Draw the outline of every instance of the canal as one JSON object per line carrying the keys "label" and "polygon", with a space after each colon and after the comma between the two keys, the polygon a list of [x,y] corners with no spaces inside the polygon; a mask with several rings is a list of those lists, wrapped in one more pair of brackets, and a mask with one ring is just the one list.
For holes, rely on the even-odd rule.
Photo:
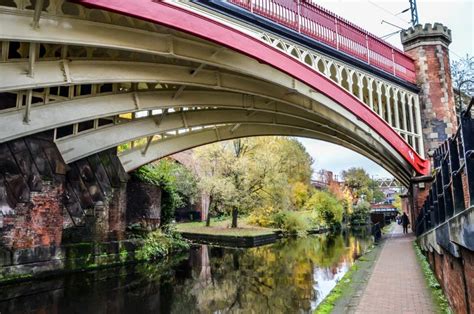
{"label": "canal", "polygon": [[232,312],[275,313],[309,313],[323,300],[354,262],[371,245],[371,238],[366,229],[354,231],[346,231],[339,234],[313,235],[303,238],[282,239],[273,244],[260,247],[244,249],[225,248],[202,245],[193,247],[190,251],[156,263],[139,264],[79,273],[24,283],[13,287],[0,287],[0,313],[220,313]]}

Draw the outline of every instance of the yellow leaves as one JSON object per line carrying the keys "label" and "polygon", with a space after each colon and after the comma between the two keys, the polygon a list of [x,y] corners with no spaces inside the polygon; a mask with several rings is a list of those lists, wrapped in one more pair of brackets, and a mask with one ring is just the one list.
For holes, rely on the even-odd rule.
{"label": "yellow leaves", "polygon": [[296,182],[292,184],[291,189],[291,201],[294,208],[298,210],[302,209],[305,203],[308,199],[310,195],[309,192],[309,186],[306,184],[302,182]]}
{"label": "yellow leaves", "polygon": [[273,225],[273,214],[277,212],[277,210],[270,206],[267,206],[263,207],[257,208],[248,216],[247,221],[250,224],[265,227],[269,227]]}

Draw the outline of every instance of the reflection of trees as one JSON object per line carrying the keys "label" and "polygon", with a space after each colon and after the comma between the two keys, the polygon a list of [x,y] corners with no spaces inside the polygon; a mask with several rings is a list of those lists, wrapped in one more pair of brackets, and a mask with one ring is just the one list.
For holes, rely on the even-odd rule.
{"label": "reflection of trees", "polygon": [[[191,278],[187,278],[180,290],[174,294],[174,301],[173,312],[178,313],[187,308],[188,312],[192,311],[204,313],[217,312],[232,312],[236,311],[262,313],[271,312],[291,312],[297,309],[309,312],[318,297],[314,280],[315,270],[319,274],[324,273],[328,280],[334,280],[334,274],[341,274],[341,265],[346,266],[352,263],[354,253],[360,250],[360,242],[352,238],[346,243],[342,235],[320,235],[301,239],[285,239],[272,245],[244,250],[213,248],[209,250],[210,258],[206,254],[207,248],[196,253],[200,258],[193,257],[194,264]],[[183,302],[193,302],[184,307]]]}

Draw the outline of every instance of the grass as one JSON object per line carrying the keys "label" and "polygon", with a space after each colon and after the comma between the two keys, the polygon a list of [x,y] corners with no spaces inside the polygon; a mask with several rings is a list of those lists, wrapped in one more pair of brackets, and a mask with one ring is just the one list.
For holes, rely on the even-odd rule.
{"label": "grass", "polygon": [[422,253],[420,248],[416,242],[414,242],[414,247],[417,258],[421,266],[427,285],[431,292],[433,300],[440,313],[453,313],[446,298],[440,285],[431,269],[426,257]]}
{"label": "grass", "polygon": [[314,312],[316,314],[327,314],[332,312],[336,303],[340,297],[344,295],[348,289],[351,283],[353,275],[357,271],[358,267],[356,263],[354,263],[349,270],[331,291],[327,297],[317,307]]}
{"label": "grass", "polygon": [[388,225],[387,225],[382,228],[382,232],[383,234],[387,234],[391,232],[394,228],[395,227],[395,223],[393,222]]}
{"label": "grass", "polygon": [[272,234],[277,230],[275,229],[267,228],[250,225],[246,223],[244,219],[239,219],[238,224],[238,228],[230,228],[231,222],[230,218],[227,220],[215,221],[211,221],[210,227],[206,227],[204,222],[198,222],[180,223],[176,225],[176,230],[181,233],[208,234],[212,235],[235,236],[258,236]]}

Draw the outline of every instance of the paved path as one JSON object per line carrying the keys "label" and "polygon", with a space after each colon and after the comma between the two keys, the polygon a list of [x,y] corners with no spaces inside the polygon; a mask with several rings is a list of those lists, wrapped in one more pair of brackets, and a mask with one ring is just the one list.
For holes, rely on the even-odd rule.
{"label": "paved path", "polygon": [[385,242],[365,290],[355,313],[367,314],[365,313],[435,313],[434,308],[431,298],[430,292],[426,286],[420,265],[418,264],[412,243],[414,239],[413,234],[403,235],[401,226],[396,225],[389,237]]}

